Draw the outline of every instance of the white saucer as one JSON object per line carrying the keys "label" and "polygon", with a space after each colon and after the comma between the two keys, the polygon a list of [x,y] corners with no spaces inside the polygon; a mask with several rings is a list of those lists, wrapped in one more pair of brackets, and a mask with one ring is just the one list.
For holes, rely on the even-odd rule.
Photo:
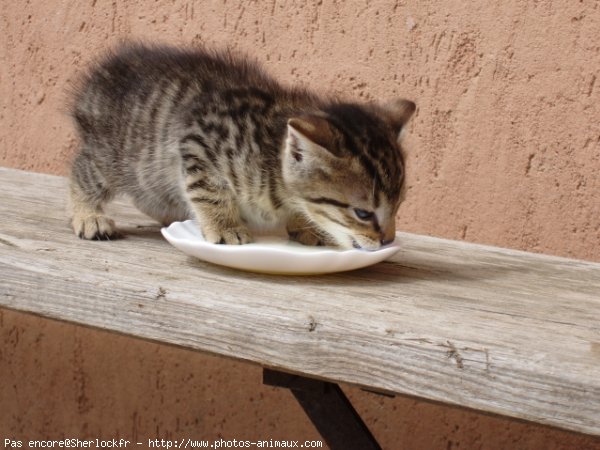
{"label": "white saucer", "polygon": [[237,269],[255,272],[278,274],[292,274],[296,275],[321,274],[353,270],[375,264],[389,258],[400,250],[398,238],[392,243],[375,251],[367,251],[354,249],[348,250],[338,250],[333,248],[305,246],[283,238],[269,237],[256,237],[254,243],[241,245],[220,245],[206,242],[194,221],[188,220],[184,222],[175,222],[167,227],[161,229],[162,234],[173,246],[187,254],[208,262]]}

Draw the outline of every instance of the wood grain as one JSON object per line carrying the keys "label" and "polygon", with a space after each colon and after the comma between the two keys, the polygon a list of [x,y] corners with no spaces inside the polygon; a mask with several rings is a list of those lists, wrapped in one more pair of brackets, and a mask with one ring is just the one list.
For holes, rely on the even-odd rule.
{"label": "wood grain", "polygon": [[79,241],[68,227],[65,213],[66,181],[62,178],[0,168],[0,306],[243,360],[324,379],[415,396],[600,436],[600,264],[400,233],[404,249],[391,261],[353,272],[326,276],[294,277],[259,275],[218,267],[186,257],[161,238],[158,226],[125,203],[115,203],[111,213],[128,237],[109,242]]}

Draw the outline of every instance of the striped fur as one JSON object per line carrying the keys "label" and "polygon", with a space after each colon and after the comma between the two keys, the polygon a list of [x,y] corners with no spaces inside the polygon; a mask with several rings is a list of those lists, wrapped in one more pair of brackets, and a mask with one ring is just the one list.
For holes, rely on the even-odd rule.
{"label": "striped fur", "polygon": [[[85,239],[109,239],[117,234],[114,222],[103,214],[103,206],[117,194],[129,195],[140,210],[164,224],[196,217],[206,239],[212,242],[232,244],[251,242],[254,231],[285,227],[291,237],[307,244],[323,244],[374,249],[393,236],[395,215],[399,203],[404,166],[398,139],[399,132],[414,110],[412,102],[402,101],[384,105],[358,105],[320,97],[304,90],[286,88],[264,73],[254,62],[227,52],[127,45],[102,60],[83,77],[75,91],[71,110],[82,140],[81,150],[73,162],[71,181],[72,224],[76,234]],[[372,213],[367,220],[360,220],[357,210]]]}

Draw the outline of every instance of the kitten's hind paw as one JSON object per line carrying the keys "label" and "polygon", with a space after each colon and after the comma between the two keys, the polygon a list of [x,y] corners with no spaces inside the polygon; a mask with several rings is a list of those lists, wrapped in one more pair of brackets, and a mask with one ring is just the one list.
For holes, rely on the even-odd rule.
{"label": "kitten's hind paw", "polygon": [[236,227],[232,228],[228,228],[219,230],[214,230],[207,228],[203,229],[203,234],[207,242],[218,244],[227,244],[231,245],[246,244],[252,242],[253,240],[247,229],[244,227]]}
{"label": "kitten's hind paw", "polygon": [[79,216],[75,215],[72,220],[72,224],[75,234],[82,239],[93,240],[107,240],[116,239],[120,237],[113,220],[103,215]]}

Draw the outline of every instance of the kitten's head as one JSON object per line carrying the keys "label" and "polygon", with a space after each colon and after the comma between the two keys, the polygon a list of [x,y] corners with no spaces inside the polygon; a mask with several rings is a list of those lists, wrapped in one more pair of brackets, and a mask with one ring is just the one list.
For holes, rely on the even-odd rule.
{"label": "kitten's head", "polygon": [[397,100],[381,106],[336,103],[318,112],[289,119],[283,159],[283,180],[295,203],[310,222],[327,233],[338,246],[344,248],[361,248],[373,250],[392,241],[395,236],[395,218],[401,199],[401,193],[404,177],[404,163],[399,140],[400,132],[415,110],[415,103],[405,100]]}

